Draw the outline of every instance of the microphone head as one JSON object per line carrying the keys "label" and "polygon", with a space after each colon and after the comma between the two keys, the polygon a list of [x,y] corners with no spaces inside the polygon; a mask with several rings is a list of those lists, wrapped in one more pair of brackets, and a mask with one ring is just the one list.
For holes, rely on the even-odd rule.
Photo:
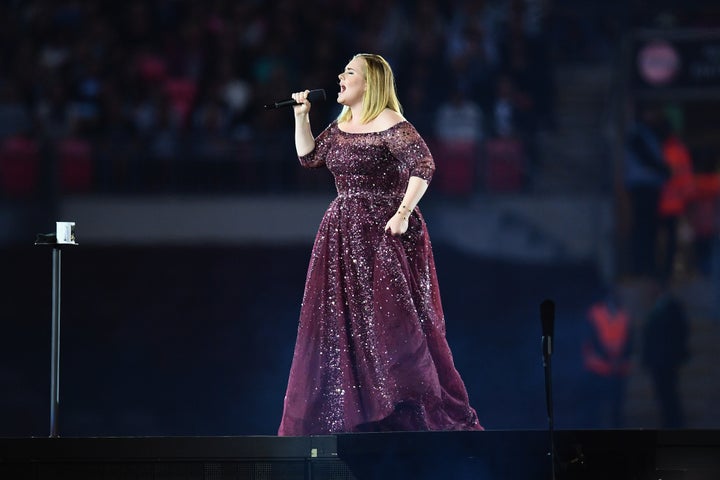
{"label": "microphone head", "polygon": [[547,299],[541,303],[540,308],[540,313],[542,328],[542,336],[553,336],[554,332],[555,306],[554,301]]}
{"label": "microphone head", "polygon": [[325,101],[326,99],[326,94],[324,89],[313,89],[315,90],[310,90],[307,97],[308,99],[311,103],[317,101]]}

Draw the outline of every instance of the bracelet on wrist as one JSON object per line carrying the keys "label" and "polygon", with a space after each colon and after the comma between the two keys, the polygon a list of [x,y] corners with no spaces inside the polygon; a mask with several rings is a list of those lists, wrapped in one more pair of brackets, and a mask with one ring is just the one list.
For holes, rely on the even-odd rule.
{"label": "bracelet on wrist", "polygon": [[409,206],[402,204],[404,205],[401,205],[397,212],[397,214],[401,216],[404,220],[408,220],[409,217],[412,212],[412,209],[408,207]]}

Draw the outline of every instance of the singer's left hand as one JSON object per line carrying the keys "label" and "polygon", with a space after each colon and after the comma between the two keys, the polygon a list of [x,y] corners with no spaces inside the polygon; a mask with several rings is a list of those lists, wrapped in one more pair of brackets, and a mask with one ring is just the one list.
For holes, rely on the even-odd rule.
{"label": "singer's left hand", "polygon": [[402,216],[399,214],[395,214],[387,223],[384,229],[385,231],[390,233],[393,236],[399,236],[405,233],[408,229],[409,223],[407,218]]}

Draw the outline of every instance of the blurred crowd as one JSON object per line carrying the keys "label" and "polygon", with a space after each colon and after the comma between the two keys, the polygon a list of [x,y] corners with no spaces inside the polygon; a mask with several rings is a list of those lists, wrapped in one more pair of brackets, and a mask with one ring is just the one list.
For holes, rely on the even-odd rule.
{"label": "blurred crowd", "polygon": [[337,75],[354,53],[379,52],[392,63],[406,116],[431,144],[439,163],[452,159],[438,179],[438,188],[463,195],[478,187],[478,158],[486,151],[504,160],[497,165],[516,165],[496,178],[508,188],[521,188],[523,171],[533,155],[533,138],[540,125],[552,125],[553,87],[548,61],[545,2],[534,0],[499,2],[475,0],[389,2],[380,0],[338,2],[169,0],[114,2],[79,0],[0,1],[0,101],[0,190],[2,197],[19,198],[77,192],[233,191],[264,192],[332,189],[327,177],[307,175],[295,167],[290,111],[265,111],[262,105],[287,98],[293,90],[325,88],[329,101],[314,106],[313,121],[316,134],[337,115]]}
{"label": "blurred crowd", "polygon": [[655,27],[714,23],[712,15],[650,14],[640,6],[633,9],[618,0],[577,5],[569,0],[423,0],[279,1],[173,0],[98,2],[87,0],[5,0],[0,7],[0,131],[0,198],[53,197],[63,193],[244,192],[333,191],[329,176],[301,171],[294,162],[290,111],[266,111],[263,105],[288,98],[291,92],[303,89],[324,88],[329,99],[314,106],[313,125],[316,134],[337,115],[337,75],[354,53],[380,52],[393,65],[405,114],[429,143],[439,167],[434,183],[434,191],[460,197],[478,191],[520,191],[528,188],[538,164],[537,132],[554,127],[555,90],[553,67],[558,61],[611,61],[623,22]]}

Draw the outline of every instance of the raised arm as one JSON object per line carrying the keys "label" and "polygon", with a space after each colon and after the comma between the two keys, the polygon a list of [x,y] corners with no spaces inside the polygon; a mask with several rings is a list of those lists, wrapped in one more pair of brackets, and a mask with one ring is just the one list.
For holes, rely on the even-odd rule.
{"label": "raised arm", "polygon": [[311,104],[307,98],[309,90],[304,90],[306,91],[293,93],[292,97],[296,102],[302,104],[293,107],[295,119],[295,144],[298,157],[302,157],[313,151],[315,147],[315,140],[312,133],[310,124],[309,113],[311,108]]}
{"label": "raised arm", "polygon": [[322,131],[315,139],[312,133],[309,116],[311,104],[307,98],[309,90],[303,92],[297,92],[292,95],[293,99],[302,105],[294,106],[295,128],[294,136],[297,155],[302,166],[308,168],[316,168],[324,166],[328,147],[326,139],[328,138],[328,128]]}

